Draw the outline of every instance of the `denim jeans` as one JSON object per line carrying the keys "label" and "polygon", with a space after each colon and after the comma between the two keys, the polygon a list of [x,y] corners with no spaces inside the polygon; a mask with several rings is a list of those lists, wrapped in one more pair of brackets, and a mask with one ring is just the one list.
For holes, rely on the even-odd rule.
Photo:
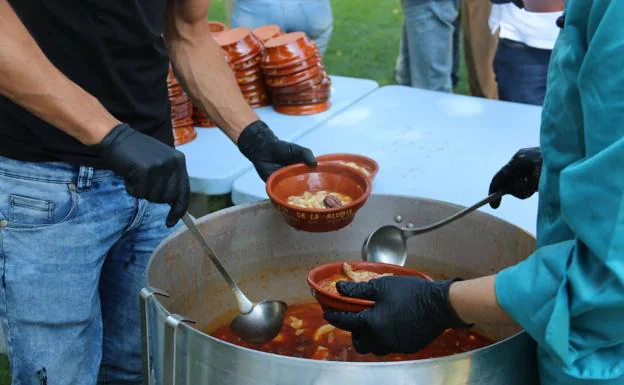
{"label": "denim jeans", "polygon": [[493,66],[498,86],[500,100],[536,105],[543,105],[546,89],[548,68],[552,50],[533,48],[522,43],[506,39],[499,39],[499,42]]}
{"label": "denim jeans", "polygon": [[0,291],[0,317],[5,335],[14,384],[27,385],[85,385],[102,384],[141,384],[142,375],[139,311],[139,292],[146,284],[146,267],[153,249],[174,230],[164,226],[168,206],[152,204],[132,197],[126,192],[122,179],[111,172],[61,163],[30,163],[0,157],[0,273],[2,280]]}
{"label": "denim jeans", "polygon": [[450,92],[459,83],[459,31],[460,27],[459,10],[459,0],[402,0],[404,15],[403,31],[395,73],[397,83],[402,85],[438,91]]}
{"label": "denim jeans", "polygon": [[283,32],[290,32],[301,31],[306,33],[310,38],[314,40],[323,55],[326,51],[333,29],[333,17],[331,5],[329,0],[235,0],[231,23],[232,27],[242,27],[255,28],[262,25],[273,24],[279,25]]}

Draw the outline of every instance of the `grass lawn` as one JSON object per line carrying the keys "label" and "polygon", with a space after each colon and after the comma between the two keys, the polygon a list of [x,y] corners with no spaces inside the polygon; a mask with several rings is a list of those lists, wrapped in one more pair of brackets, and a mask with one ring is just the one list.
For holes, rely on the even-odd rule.
{"label": "grass lawn", "polygon": [[[402,11],[399,0],[331,0],[334,12],[334,31],[324,61],[330,74],[373,79],[383,85],[394,83],[393,72],[399,45],[402,23]],[[213,0],[210,19],[225,22],[225,0]],[[0,355],[0,385],[9,385],[11,381],[8,363],[5,355]],[[466,73],[462,56],[461,71],[461,81],[455,92],[467,95]],[[226,203],[222,197],[217,197],[210,206],[214,210],[225,207]]]}

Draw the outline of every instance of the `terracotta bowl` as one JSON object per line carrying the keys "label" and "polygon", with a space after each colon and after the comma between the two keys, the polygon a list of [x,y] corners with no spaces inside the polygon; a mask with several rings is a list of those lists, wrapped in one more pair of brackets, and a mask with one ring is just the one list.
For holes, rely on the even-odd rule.
{"label": "terracotta bowl", "polygon": [[251,91],[243,91],[242,93],[244,97],[248,104],[253,105],[262,104],[269,101],[269,97],[265,90],[253,90]]}
{"label": "terracotta bowl", "polygon": [[312,104],[324,102],[329,100],[331,95],[330,91],[316,92],[306,92],[298,94],[272,95],[273,101],[278,104],[293,105],[308,104]]}
{"label": "terracotta bowl", "polygon": [[[273,204],[281,213],[286,222],[295,229],[311,232],[328,232],[340,229],[350,224],[353,220],[358,210],[366,203],[371,191],[371,184],[369,179],[362,173],[350,167],[330,162],[319,162],[316,168],[312,168],[302,164],[297,164],[285,167],[273,173],[266,182],[266,191]],[[320,209],[302,208],[288,203],[288,197],[296,195],[300,195],[307,191],[314,193],[321,190],[330,191],[346,195],[352,198],[352,202],[339,207],[328,209]]]}
{"label": "terracotta bowl", "polygon": [[[331,309],[348,312],[359,312],[374,306],[374,301],[359,299],[336,294],[321,288],[320,283],[324,280],[331,278],[337,274],[342,273],[343,265],[343,261],[339,261],[331,263],[320,265],[309,271],[307,281],[311,291],[312,295],[319,303],[324,310]],[[412,276],[431,281],[433,280],[427,275],[415,270],[396,265],[372,262],[354,261],[344,261],[351,265],[354,270],[364,270],[381,274],[386,273],[391,273],[397,276]]]}
{"label": "terracotta bowl", "polygon": [[311,115],[323,112],[328,110],[331,106],[330,101],[320,103],[316,104],[294,105],[284,105],[274,104],[273,106],[275,111],[287,115],[300,116],[307,115]]}
{"label": "terracotta bowl", "polygon": [[293,74],[282,76],[265,76],[266,84],[271,87],[286,87],[293,86],[302,82],[312,79],[317,78],[321,72],[320,68],[317,66],[313,66],[307,69]]}
{"label": "terracotta bowl", "polygon": [[362,155],[357,154],[341,153],[337,153],[333,154],[327,154],[316,157],[318,161],[345,162],[355,163],[361,167],[365,168],[368,171],[370,179],[373,180],[377,174],[379,170],[379,166],[377,162],[373,159]]}
{"label": "terracotta bowl", "polygon": [[311,40],[302,32],[293,32],[279,36],[268,41],[264,44],[265,52],[262,61],[262,66],[268,68],[280,68],[287,67],[309,58],[316,54],[316,49]]}
{"label": "terracotta bowl", "polygon": [[226,30],[215,36],[215,40],[220,47],[229,55],[232,63],[234,63],[253,57],[261,52],[262,48],[262,43],[252,34],[250,29],[246,28],[233,28],[235,29]]}
{"label": "terracotta bowl", "polygon": [[225,24],[220,22],[214,21],[210,21],[209,24],[210,31],[213,36],[222,32],[229,29]]}
{"label": "terracotta bowl", "polygon": [[264,76],[283,76],[288,75],[302,71],[307,69],[313,66],[317,65],[322,66],[319,62],[319,58],[315,56],[310,58],[289,66],[281,68],[273,68],[275,69],[267,68],[263,68]]}
{"label": "terracotta bowl", "polygon": [[282,34],[281,28],[277,25],[271,24],[273,25],[267,25],[258,27],[252,30],[252,32],[257,38],[263,42],[267,41]]}
{"label": "terracotta bowl", "polygon": [[241,91],[246,92],[254,91],[267,93],[266,92],[266,87],[263,80],[259,78],[259,80],[249,83],[245,84],[239,84],[239,87]]}
{"label": "terracotta bowl", "polygon": [[325,91],[329,90],[331,86],[331,82],[327,79],[326,79],[321,72],[320,74],[313,78],[299,83],[291,86],[282,87],[278,87],[272,88],[272,92],[277,95],[293,94],[297,94],[305,92],[318,91]]}
{"label": "terracotta bowl", "polygon": [[255,70],[257,71],[262,69],[259,64],[262,58],[262,50],[260,52],[244,58],[230,62],[230,66],[235,72],[239,72]]}

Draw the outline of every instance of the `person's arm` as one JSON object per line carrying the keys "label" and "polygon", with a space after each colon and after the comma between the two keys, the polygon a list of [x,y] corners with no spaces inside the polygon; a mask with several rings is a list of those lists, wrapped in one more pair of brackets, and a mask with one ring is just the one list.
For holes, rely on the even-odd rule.
{"label": "person's arm", "polygon": [[165,30],[165,39],[173,68],[177,78],[195,105],[208,115],[235,144],[245,157],[250,160],[261,178],[266,181],[273,172],[284,166],[296,163],[304,163],[314,168],[317,163],[311,150],[293,143],[280,140],[266,124],[262,122],[243,97],[237,84],[233,73],[227,64],[221,50],[211,37],[208,20],[210,0],[168,0],[167,19]]}
{"label": "person's arm", "polygon": [[195,105],[210,116],[232,141],[237,142],[240,134],[246,127],[260,119],[243,97],[238,87],[233,73],[225,60],[221,49],[211,37],[208,19],[210,0],[168,0],[167,19],[164,36],[172,65],[177,78]]}
{"label": "person's arm", "polygon": [[120,122],[107,111],[96,98],[88,93],[64,75],[49,61],[6,0],[0,0],[0,93],[48,123],[56,127],[87,145],[98,143]]}
{"label": "person's arm", "polygon": [[495,283],[496,275],[471,280],[454,282],[450,287],[449,292],[449,301],[461,319],[466,323],[514,324],[516,323],[500,305],[495,290]]}

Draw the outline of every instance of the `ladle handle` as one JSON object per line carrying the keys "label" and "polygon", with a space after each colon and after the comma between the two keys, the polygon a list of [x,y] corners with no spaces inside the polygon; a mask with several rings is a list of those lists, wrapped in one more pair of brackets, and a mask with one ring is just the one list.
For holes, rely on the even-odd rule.
{"label": "ladle handle", "polygon": [[205,254],[210,258],[224,278],[236,296],[240,311],[245,314],[250,312],[253,308],[253,304],[243,293],[231,277],[218,258],[215,254],[195,223],[195,219],[187,212],[182,219],[188,228],[200,244]]}
{"label": "ladle handle", "polygon": [[461,211],[456,214],[434,224],[426,227],[416,228],[412,229],[408,228],[403,229],[404,234],[408,238],[412,236],[428,232],[435,230],[464,216],[495,200],[505,195],[501,192],[495,192],[490,195],[476,204]]}

